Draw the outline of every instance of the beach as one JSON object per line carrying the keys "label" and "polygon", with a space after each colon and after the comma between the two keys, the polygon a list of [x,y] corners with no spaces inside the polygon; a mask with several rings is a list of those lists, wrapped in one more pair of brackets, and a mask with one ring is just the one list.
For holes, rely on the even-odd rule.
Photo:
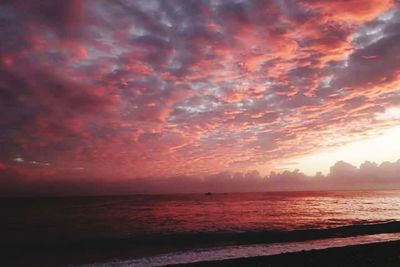
{"label": "beach", "polygon": [[[83,242],[68,242],[48,244],[36,244],[16,246],[0,246],[5,255],[1,258],[7,266],[70,266],[103,267],[107,266],[120,267],[191,266],[286,266],[292,262],[301,262],[301,266],[335,266],[327,265],[330,258],[342,262],[339,266],[371,266],[362,264],[366,262],[388,262],[387,267],[398,260],[400,243],[399,224],[398,222],[377,225],[350,227],[314,231],[306,230],[287,233],[288,239],[283,239],[279,242],[273,242],[270,235],[270,239],[260,240],[254,239],[250,240],[251,235],[242,240],[237,236],[233,239],[218,242],[214,239],[212,243],[195,244],[201,240],[195,237],[180,239],[172,236],[159,239],[152,239],[145,242],[137,239],[119,240],[94,240]],[[261,236],[268,237],[267,233],[257,233]],[[309,239],[305,239],[305,234],[310,235]]]}
{"label": "beach", "polygon": [[231,267],[242,266],[259,266],[280,267],[301,266],[348,267],[369,267],[400,266],[400,241],[394,241],[392,242],[378,243],[363,245],[359,245],[337,248],[332,248],[321,250],[306,251],[300,252],[261,257],[244,258],[228,260],[192,263],[193,264],[171,265],[170,266],[190,267],[223,266]]}
{"label": "beach", "polygon": [[[166,265],[172,267],[189,267],[224,266],[228,267],[245,266],[251,266],[287,267],[294,266],[299,267],[303,266],[346,267],[369,267],[400,266],[400,241],[394,241],[390,242],[385,242],[351,246],[330,248],[326,249],[305,251],[290,253],[284,253],[277,255],[253,257],[213,261],[206,261],[186,264]],[[118,267],[127,266],[134,267],[139,265],[113,262],[106,262],[107,257],[103,257],[104,262],[95,264],[89,263],[95,259],[99,260],[103,259],[100,255],[95,256],[88,251],[79,257],[54,255],[48,254],[47,257],[43,255],[38,257],[22,257],[17,254],[13,261],[9,261],[7,257],[3,258],[5,266],[87,266],[101,266],[105,267],[109,266]],[[122,256],[123,253],[117,253],[113,256]]]}

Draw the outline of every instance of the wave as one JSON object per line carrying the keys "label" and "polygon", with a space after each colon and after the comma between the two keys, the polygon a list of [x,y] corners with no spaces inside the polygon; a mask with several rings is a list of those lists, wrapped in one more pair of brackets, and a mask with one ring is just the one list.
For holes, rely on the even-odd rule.
{"label": "wave", "polygon": [[249,244],[266,243],[287,242],[308,240],[338,237],[347,237],[351,236],[375,234],[400,232],[400,221],[386,221],[386,222],[355,224],[344,226],[320,229],[321,228],[284,231],[278,230],[258,231],[236,232],[196,232],[138,236],[134,238],[135,242],[143,245],[147,244],[152,245],[156,244],[161,245],[187,245],[195,243],[197,244],[212,245],[223,244],[227,243],[232,244]]}
{"label": "wave", "polygon": [[264,243],[287,242],[309,240],[336,237],[343,237],[372,234],[400,232],[400,221],[391,220],[393,221],[356,223],[351,225],[321,229],[317,228],[286,231],[276,230],[239,232],[227,232],[223,231],[211,232],[190,232],[176,233],[154,234],[146,234],[123,237],[103,237],[87,239],[74,238],[59,240],[42,240],[39,242],[31,240],[3,240],[0,244],[8,249],[13,248],[52,248],[61,246],[88,247],[114,247],[123,246],[142,247],[149,246],[153,247],[158,246],[183,246],[195,244],[198,245],[215,245],[227,243],[232,244],[253,244]]}
{"label": "wave", "polygon": [[[304,241],[321,239],[390,233],[400,233],[400,221],[389,221],[385,222],[357,224],[323,229],[309,229],[286,231],[271,230],[267,231],[229,232],[201,232],[158,234],[146,234],[119,238],[115,237],[84,239],[74,237],[70,239],[41,241],[25,240],[9,240],[1,239],[0,248],[4,257],[4,262],[14,263],[16,259],[21,260],[23,266],[27,264],[39,266],[57,266],[61,263],[70,262],[72,258],[76,264],[92,262],[106,261],[113,258],[137,258],[173,252],[190,250],[202,248],[220,247],[236,245],[267,244]],[[20,255],[25,255],[21,259]]]}
{"label": "wave", "polygon": [[[352,237],[340,237],[314,240],[290,242],[266,244],[234,245],[219,247],[212,247],[204,249],[196,249],[163,254],[140,258],[116,259],[104,262],[98,262],[82,266],[84,267],[103,267],[107,266],[118,267],[123,267],[127,266],[134,267],[145,267],[174,266],[178,267],[189,266],[199,266],[195,264],[200,262],[200,266],[225,266],[223,260],[229,260],[251,258],[276,255],[284,253],[304,252],[305,251],[344,247],[371,244],[394,242],[400,240],[400,233],[383,233],[385,234],[364,235]],[[236,264],[233,266],[246,266],[246,264]]]}

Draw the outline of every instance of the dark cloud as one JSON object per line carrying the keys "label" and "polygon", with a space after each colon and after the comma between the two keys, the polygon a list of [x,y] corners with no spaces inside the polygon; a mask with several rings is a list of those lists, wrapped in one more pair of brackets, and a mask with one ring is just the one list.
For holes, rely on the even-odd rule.
{"label": "dark cloud", "polygon": [[[398,19],[399,12],[397,11],[392,14],[393,18],[385,22],[381,22],[373,27],[367,27],[363,35],[356,39],[357,44],[360,48],[355,50],[350,56],[345,67],[339,70],[332,84],[333,86],[337,87],[366,89],[372,85],[377,86],[391,82],[397,79],[398,72],[400,68],[399,57],[400,49],[398,45],[400,38],[400,34],[399,30],[400,22]],[[363,38],[370,36],[370,40]],[[379,31],[374,34],[369,34],[372,32]]]}

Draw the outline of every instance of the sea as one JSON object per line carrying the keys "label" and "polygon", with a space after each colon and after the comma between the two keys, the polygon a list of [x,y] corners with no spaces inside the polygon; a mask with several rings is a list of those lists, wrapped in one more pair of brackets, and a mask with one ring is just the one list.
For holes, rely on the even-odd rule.
{"label": "sea", "polygon": [[[27,261],[45,266],[155,266],[277,254],[287,252],[388,241],[400,239],[400,190],[390,190],[386,191],[343,191],[297,192],[235,193],[155,195],[13,198],[0,198],[0,223],[1,249],[9,255],[7,262],[10,266],[24,266]],[[25,255],[22,259],[17,257],[21,252]]]}

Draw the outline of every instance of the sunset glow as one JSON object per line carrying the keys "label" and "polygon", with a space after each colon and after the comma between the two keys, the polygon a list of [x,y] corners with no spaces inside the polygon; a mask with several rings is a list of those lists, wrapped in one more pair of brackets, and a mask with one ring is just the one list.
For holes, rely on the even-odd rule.
{"label": "sunset glow", "polygon": [[292,164],[291,167],[295,167],[303,171],[308,174],[312,175],[319,171],[326,173],[329,173],[329,168],[334,165],[338,161],[343,160],[354,165],[358,166],[366,161],[380,162],[389,161],[397,161],[400,157],[400,127],[397,127],[388,129],[377,135],[366,137],[362,140],[349,143],[338,148],[332,149],[297,159],[297,164]]}
{"label": "sunset glow", "polygon": [[[184,185],[186,177],[202,179],[221,174],[264,177],[272,171],[276,173],[297,170],[310,176],[320,171],[327,176],[338,160],[359,167],[364,161],[395,162],[400,158],[400,127],[400,6],[397,0],[282,0],[260,1],[229,0],[115,1],[34,1],[16,0],[1,2],[0,7],[0,179],[5,192],[42,189],[61,190],[67,184],[74,188],[96,184],[103,190],[109,186],[125,189],[125,181],[164,181],[168,178]],[[132,185],[136,192],[140,186]]]}

